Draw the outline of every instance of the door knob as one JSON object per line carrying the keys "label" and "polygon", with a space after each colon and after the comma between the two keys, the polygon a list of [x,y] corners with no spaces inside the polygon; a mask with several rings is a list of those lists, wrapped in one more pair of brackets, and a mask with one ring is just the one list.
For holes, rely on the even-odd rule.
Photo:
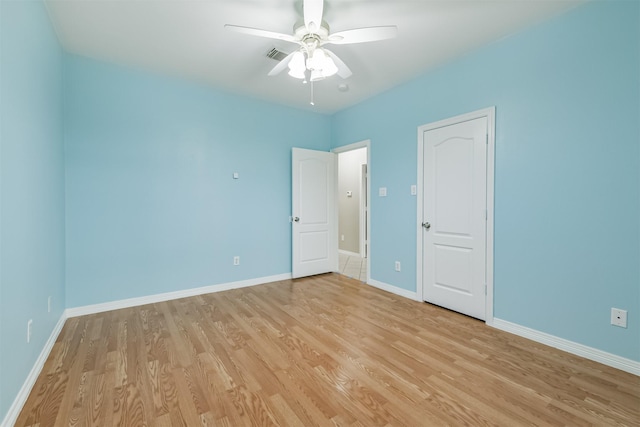
{"label": "door knob", "polygon": [[299,222],[300,220],[300,218],[296,216],[297,217],[295,217],[292,219],[296,222]]}
{"label": "door knob", "polygon": [[432,225],[428,222],[424,222],[422,223],[422,227],[423,227],[427,230],[429,230],[431,226]]}

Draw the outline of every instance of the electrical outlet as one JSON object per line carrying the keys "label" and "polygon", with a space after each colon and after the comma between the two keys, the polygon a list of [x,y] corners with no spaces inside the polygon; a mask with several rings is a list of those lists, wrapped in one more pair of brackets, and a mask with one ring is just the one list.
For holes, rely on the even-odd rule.
{"label": "electrical outlet", "polygon": [[615,326],[618,326],[623,328],[627,328],[627,311],[625,310],[615,308],[611,308],[611,324]]}
{"label": "electrical outlet", "polygon": [[33,320],[31,319],[29,319],[27,323],[27,343],[31,343],[30,342],[32,331],[32,326]]}
{"label": "electrical outlet", "polygon": [[413,195],[417,195],[417,186],[415,185],[411,185],[410,190],[410,194]]}
{"label": "electrical outlet", "polygon": [[344,241],[345,239],[344,234],[342,234],[341,237],[341,241]]}
{"label": "electrical outlet", "polygon": [[395,271],[400,272],[401,270],[401,263],[398,261],[396,261],[395,264]]}
{"label": "electrical outlet", "polygon": [[240,265],[240,257],[238,256],[234,256],[233,261],[233,265],[236,266]]}
{"label": "electrical outlet", "polygon": [[48,299],[48,304],[47,302],[48,308],[48,313],[51,313],[52,305],[52,296],[49,296]]}

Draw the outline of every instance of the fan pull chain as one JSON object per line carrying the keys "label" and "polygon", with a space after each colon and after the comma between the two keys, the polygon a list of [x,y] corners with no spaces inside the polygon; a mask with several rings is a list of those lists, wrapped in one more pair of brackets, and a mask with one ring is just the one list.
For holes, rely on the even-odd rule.
{"label": "fan pull chain", "polygon": [[314,100],[314,84],[313,80],[311,80],[310,85],[310,105],[315,105]]}

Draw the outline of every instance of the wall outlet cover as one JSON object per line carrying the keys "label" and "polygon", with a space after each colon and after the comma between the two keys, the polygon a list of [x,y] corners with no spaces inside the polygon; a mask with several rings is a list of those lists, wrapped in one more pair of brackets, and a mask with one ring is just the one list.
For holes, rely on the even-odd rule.
{"label": "wall outlet cover", "polygon": [[615,308],[611,308],[611,324],[618,327],[627,328],[627,311],[622,309]]}

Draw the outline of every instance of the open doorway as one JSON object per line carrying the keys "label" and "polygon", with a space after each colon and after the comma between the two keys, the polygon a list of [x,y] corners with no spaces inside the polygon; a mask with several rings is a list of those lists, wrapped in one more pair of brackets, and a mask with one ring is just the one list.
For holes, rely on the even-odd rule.
{"label": "open doorway", "polygon": [[335,149],[332,151],[338,154],[338,171],[337,175],[338,189],[337,199],[338,209],[338,246],[339,272],[345,275],[365,282],[369,282],[369,267],[368,258],[370,242],[369,231],[369,141],[364,141]]}

